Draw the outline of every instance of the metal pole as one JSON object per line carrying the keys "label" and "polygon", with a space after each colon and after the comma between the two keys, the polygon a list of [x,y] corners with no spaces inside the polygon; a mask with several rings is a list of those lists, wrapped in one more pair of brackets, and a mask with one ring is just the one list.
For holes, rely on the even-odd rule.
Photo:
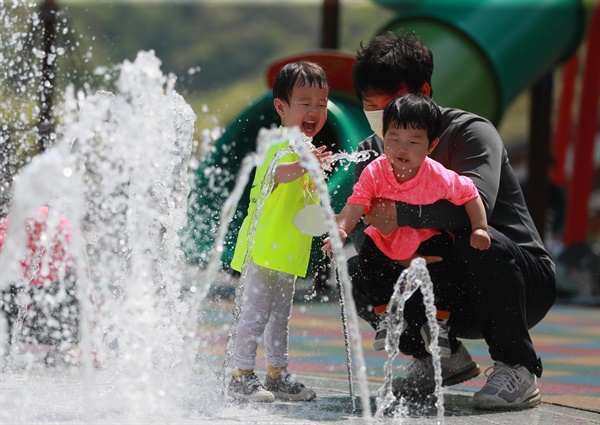
{"label": "metal pole", "polygon": [[534,222],[541,237],[544,238],[545,234],[546,213],[548,204],[549,192],[548,178],[549,174],[550,127],[552,108],[552,75],[548,74],[537,82],[533,87],[531,93],[529,150],[528,171],[529,169],[526,195],[527,203]]}
{"label": "metal pole", "polygon": [[54,0],[45,0],[40,7],[39,13],[41,22],[43,23],[43,47],[44,55],[41,68],[42,78],[41,82],[40,105],[40,114],[38,122],[38,130],[40,138],[38,143],[39,153],[43,153],[50,145],[50,137],[54,130],[54,125],[51,112],[53,104],[53,95],[55,75],[54,73],[55,59],[49,59],[55,55],[55,45],[57,34],[57,18],[59,9]]}
{"label": "metal pole", "polygon": [[342,325],[343,325],[343,332],[345,345],[347,369],[349,385],[349,393],[351,402],[352,412],[356,412],[356,405],[354,391],[353,375],[352,370],[351,356],[351,352],[348,328],[347,321],[347,317],[345,309],[345,300],[343,292],[337,271],[337,264],[333,264],[336,271],[336,279],[340,305]]}
{"label": "metal pole", "polygon": [[322,11],[323,15],[322,19],[321,42],[321,48],[326,49],[337,49],[338,47],[339,7],[339,0],[324,0]]}
{"label": "metal pole", "polygon": [[562,87],[557,110],[554,139],[553,142],[553,153],[554,165],[552,173],[552,181],[564,188],[566,181],[565,174],[567,151],[572,139],[573,111],[573,107],[577,74],[579,67],[579,54],[574,54],[562,67]]}
{"label": "metal pole", "polygon": [[595,136],[598,130],[598,116],[600,93],[600,2],[598,0],[588,35],[583,78],[579,108],[579,114],[575,137],[575,152],[568,193],[568,201],[566,223],[564,238],[565,246],[586,241],[589,221],[589,206],[590,196],[593,186],[594,163],[593,159]]}

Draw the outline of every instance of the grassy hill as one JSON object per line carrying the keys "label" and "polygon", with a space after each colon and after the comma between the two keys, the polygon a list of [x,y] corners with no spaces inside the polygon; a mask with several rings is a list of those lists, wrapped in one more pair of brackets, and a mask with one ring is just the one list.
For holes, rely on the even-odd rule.
{"label": "grassy hill", "polygon": [[[321,5],[313,3],[302,4],[296,3],[241,4],[237,3],[177,3],[109,4],[100,2],[91,4],[69,4],[67,12],[70,24],[82,38],[81,43],[90,43],[92,50],[91,66],[106,66],[133,58],[139,50],[154,50],[163,63],[163,70],[178,75],[178,88],[198,114],[198,129],[210,127],[217,123],[223,125],[266,89],[264,71],[268,64],[283,57],[320,48]],[[392,12],[366,2],[343,5],[340,18],[340,50],[353,54],[362,40],[368,40],[393,16]]]}

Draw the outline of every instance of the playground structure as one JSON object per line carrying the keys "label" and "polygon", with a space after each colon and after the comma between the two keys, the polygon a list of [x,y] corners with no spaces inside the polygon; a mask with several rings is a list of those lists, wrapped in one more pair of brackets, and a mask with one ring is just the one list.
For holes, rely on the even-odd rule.
{"label": "playground structure", "polygon": [[[414,31],[434,52],[435,68],[432,84],[435,99],[440,105],[456,107],[482,115],[498,126],[506,107],[522,92],[532,88],[532,106],[541,100],[547,113],[533,122],[530,146],[535,153],[529,164],[530,209],[538,226],[542,227],[547,205],[548,173],[550,157],[550,103],[543,96],[549,76],[564,63],[571,63],[579,48],[587,40],[588,51],[586,67],[597,70],[585,70],[589,81],[582,91],[588,93],[581,106],[592,128],[597,116],[599,70],[597,63],[599,37],[591,37],[600,30],[598,7],[581,0],[546,0],[533,2],[484,0],[459,3],[436,0],[412,1],[375,1],[380,5],[396,11],[398,15],[379,31]],[[245,155],[255,150],[256,136],[260,128],[278,125],[279,120],[272,106],[271,92],[267,91],[227,126],[224,132],[197,170],[189,211],[192,246],[187,246],[190,257],[201,262],[212,245],[212,236],[218,225],[218,212],[234,183],[236,171]],[[277,72],[285,63],[301,59],[317,61],[325,68],[331,82],[331,89],[327,125],[315,139],[316,145],[325,144],[333,151],[353,151],[362,139],[372,133],[353,90],[351,73],[353,56],[329,48],[283,59],[269,66],[266,73],[269,90]],[[592,188],[593,166],[591,162],[594,130],[590,136],[579,135],[574,152],[587,152],[571,178],[581,187],[588,187],[568,208],[577,229],[564,237],[569,243],[584,241],[587,230],[589,197]],[[353,164],[341,163],[330,175],[328,185],[334,209],[344,204],[353,184]],[[247,194],[242,200],[231,223],[222,260],[225,268],[229,263],[236,234],[247,208]],[[560,147],[554,146],[553,152],[564,182],[564,165],[567,155],[566,142],[562,140]],[[559,123],[572,122],[564,113],[556,119]],[[561,109],[571,112],[572,101]],[[542,97],[536,97],[536,88],[542,88]]]}

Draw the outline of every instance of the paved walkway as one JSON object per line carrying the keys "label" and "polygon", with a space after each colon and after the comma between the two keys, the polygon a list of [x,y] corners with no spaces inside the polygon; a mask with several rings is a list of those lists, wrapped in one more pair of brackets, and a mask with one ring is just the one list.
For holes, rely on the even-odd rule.
{"label": "paved walkway", "polygon": [[[448,390],[445,397],[445,423],[487,423],[531,423],[600,424],[600,308],[556,304],[543,322],[533,329],[532,338],[544,365],[544,377],[538,381],[543,401],[542,406],[520,412],[494,413],[473,410],[470,406],[471,395],[485,384],[484,372],[491,364],[484,341],[463,341],[482,369],[482,374],[478,377]],[[340,307],[337,301],[324,302],[303,300],[303,290],[300,286],[290,327],[290,370],[317,388],[320,398],[311,406],[286,405],[288,410],[305,409],[327,412],[335,409],[341,415],[334,422],[351,418],[353,423],[360,418],[360,413],[351,415],[345,348],[340,317]],[[217,298],[206,305],[203,335],[208,343],[199,355],[212,360],[221,367],[226,339],[224,325],[230,324],[233,302]],[[371,345],[374,332],[360,320],[362,342],[372,402],[383,380],[383,366],[387,353],[374,352]],[[418,423],[435,423],[436,411],[432,405],[418,408],[408,406],[407,417],[420,417]],[[262,377],[265,368],[262,347],[259,346],[257,373]],[[408,359],[401,356],[396,359],[395,366],[401,367]],[[358,395],[356,372],[354,372],[355,395]],[[301,412],[291,415],[301,421]],[[275,412],[283,407],[268,407]],[[360,409],[360,399],[354,401]]]}

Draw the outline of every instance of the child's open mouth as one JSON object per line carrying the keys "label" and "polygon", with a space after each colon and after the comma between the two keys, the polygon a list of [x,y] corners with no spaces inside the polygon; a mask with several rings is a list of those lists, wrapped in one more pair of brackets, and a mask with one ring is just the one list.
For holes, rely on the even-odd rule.
{"label": "child's open mouth", "polygon": [[302,125],[304,133],[306,134],[313,133],[315,130],[316,126],[316,122],[310,121],[303,121]]}

